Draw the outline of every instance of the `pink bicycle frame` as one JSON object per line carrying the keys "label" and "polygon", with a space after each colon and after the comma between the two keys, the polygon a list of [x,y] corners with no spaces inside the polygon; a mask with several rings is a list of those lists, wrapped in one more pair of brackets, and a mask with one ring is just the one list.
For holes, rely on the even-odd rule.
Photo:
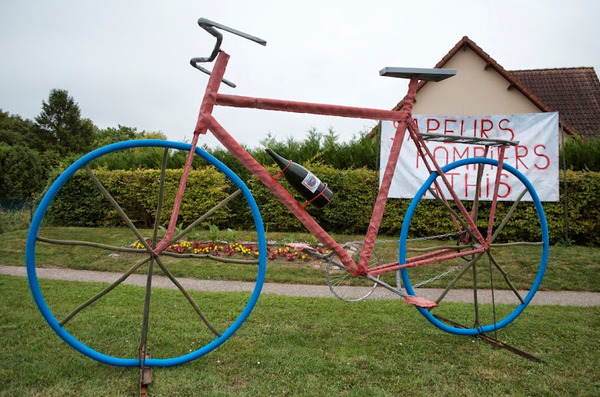
{"label": "pink bicycle frame", "polygon": [[[386,203],[392,179],[407,129],[415,141],[420,142],[421,150],[424,150],[449,189],[461,212],[467,221],[471,234],[483,247],[477,251],[487,248],[489,242],[478,231],[472,218],[462,204],[441,171],[435,160],[430,154],[413,122],[411,113],[417,89],[418,75],[411,78],[402,111],[396,111],[280,100],[220,94],[218,92],[230,56],[221,50],[217,58],[209,80],[201,106],[184,172],[181,179],[167,234],[153,251],[157,255],[168,246],[174,233],[181,201],[199,135],[210,131],[224,146],[239,161],[275,195],[326,248],[334,252],[345,267],[353,276],[367,275],[367,267],[373,251]],[[367,119],[397,121],[398,125],[390,153],[365,239],[364,246],[358,264],[354,262],[344,249],[312,218],[301,204],[219,124],[212,114],[215,105],[258,109]],[[376,274],[394,270],[403,266],[415,266],[446,259],[448,253],[440,251],[423,258],[411,258],[412,263],[403,265],[395,263],[380,266],[368,274]],[[461,256],[474,253],[470,251],[452,255]]]}

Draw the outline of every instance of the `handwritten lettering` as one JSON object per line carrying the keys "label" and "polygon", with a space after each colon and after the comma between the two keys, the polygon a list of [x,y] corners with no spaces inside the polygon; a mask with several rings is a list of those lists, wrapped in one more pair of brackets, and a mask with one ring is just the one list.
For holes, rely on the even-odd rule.
{"label": "handwritten lettering", "polygon": [[[542,200],[554,201],[558,200],[558,113],[548,113],[546,114],[526,114],[487,116],[423,116],[415,115],[413,120],[420,132],[449,136],[471,137],[512,141],[520,141],[517,145],[505,147],[503,163],[514,168],[532,182]],[[406,133],[397,170],[398,175],[407,175],[394,179],[403,180],[402,184],[392,186],[390,197],[412,197],[432,170],[460,161],[475,158],[487,158],[499,161],[499,148],[494,146],[433,141],[426,141],[426,150],[417,150],[410,133]],[[450,184],[459,196],[468,193],[473,194],[478,169],[482,168],[480,194],[483,201],[492,197],[495,177],[494,167],[487,164],[482,167],[480,162],[456,168],[447,175]],[[503,171],[498,189],[499,199],[515,200],[523,189],[517,188],[521,183],[514,177]],[[386,163],[386,145],[391,145],[390,137],[394,137],[400,123],[384,122],[382,129],[382,168]],[[432,158],[423,158],[420,154],[428,151]],[[432,198],[431,193],[424,193],[428,198]]]}

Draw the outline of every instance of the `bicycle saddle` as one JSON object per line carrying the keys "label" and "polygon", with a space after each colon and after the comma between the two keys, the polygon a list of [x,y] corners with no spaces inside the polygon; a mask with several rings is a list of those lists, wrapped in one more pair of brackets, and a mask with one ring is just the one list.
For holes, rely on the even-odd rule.
{"label": "bicycle saddle", "polygon": [[415,74],[419,80],[432,81],[437,82],[456,75],[456,69],[449,69],[433,68],[429,69],[425,68],[415,68],[393,67],[386,67],[380,70],[380,76],[403,78],[411,79]]}

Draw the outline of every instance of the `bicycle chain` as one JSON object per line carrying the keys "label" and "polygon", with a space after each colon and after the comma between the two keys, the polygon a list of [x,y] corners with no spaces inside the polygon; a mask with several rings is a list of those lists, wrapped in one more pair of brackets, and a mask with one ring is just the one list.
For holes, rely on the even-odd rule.
{"label": "bicycle chain", "polygon": [[449,270],[429,279],[419,283],[415,285],[413,285],[413,288],[418,288],[422,286],[442,278],[460,269],[470,262],[465,262],[459,265],[458,265],[452,269]]}

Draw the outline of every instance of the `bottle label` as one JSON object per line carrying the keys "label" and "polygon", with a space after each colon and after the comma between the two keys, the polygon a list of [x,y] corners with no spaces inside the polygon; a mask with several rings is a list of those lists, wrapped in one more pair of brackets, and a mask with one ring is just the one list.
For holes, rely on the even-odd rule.
{"label": "bottle label", "polygon": [[315,175],[310,172],[309,171],[302,182],[302,185],[308,189],[311,193],[315,193],[321,183],[321,181]]}

